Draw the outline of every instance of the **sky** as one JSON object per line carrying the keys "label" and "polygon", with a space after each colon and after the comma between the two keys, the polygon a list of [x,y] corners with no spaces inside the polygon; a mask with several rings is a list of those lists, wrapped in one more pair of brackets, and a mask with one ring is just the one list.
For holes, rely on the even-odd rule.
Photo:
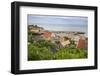
{"label": "sky", "polygon": [[28,17],[28,25],[35,24],[41,27],[42,27],[47,30],[54,31],[78,31],[87,33],[88,25],[88,17],[73,16],[56,16],[50,15],[52,16],[48,15],[36,15],[28,14],[27,19]]}

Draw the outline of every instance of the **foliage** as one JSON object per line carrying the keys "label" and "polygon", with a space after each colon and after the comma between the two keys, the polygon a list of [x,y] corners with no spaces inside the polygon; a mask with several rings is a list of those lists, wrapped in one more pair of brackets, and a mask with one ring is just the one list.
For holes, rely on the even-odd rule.
{"label": "foliage", "polygon": [[49,60],[52,59],[53,55],[52,57],[53,53],[45,47],[39,48],[37,46],[33,46],[33,44],[29,44],[28,47],[28,60],[43,60],[41,59],[45,60]]}
{"label": "foliage", "polygon": [[56,53],[55,58],[58,59],[72,59],[83,58],[87,58],[87,53],[85,49],[77,48],[72,48],[74,49],[68,48],[63,48],[61,49]]}
{"label": "foliage", "polygon": [[53,43],[50,41],[49,41],[42,39],[38,39],[36,38],[35,40],[35,34],[29,31],[28,32],[28,60],[47,60],[62,59],[74,59],[87,58],[87,50],[86,49],[78,48],[74,47],[77,45],[75,45],[75,41],[71,40],[71,44],[70,42],[69,46],[57,48],[60,46],[57,46],[61,44],[57,43]]}
{"label": "foliage", "polygon": [[40,44],[36,43],[37,44],[29,44],[28,47],[28,59],[31,60],[46,60],[59,59],[76,59],[83,58],[87,58],[87,51],[85,49],[75,48],[64,48],[60,49],[55,53],[53,53],[50,49],[50,47],[53,47],[52,45],[50,46],[50,44],[47,44],[46,46],[46,42],[40,42]]}
{"label": "foliage", "polygon": [[74,40],[71,40],[71,43],[69,44],[69,48],[75,48],[76,45]]}

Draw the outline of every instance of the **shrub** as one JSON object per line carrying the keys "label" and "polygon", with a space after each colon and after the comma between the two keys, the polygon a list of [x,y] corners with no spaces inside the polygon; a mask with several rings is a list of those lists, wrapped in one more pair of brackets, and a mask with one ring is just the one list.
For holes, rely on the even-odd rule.
{"label": "shrub", "polygon": [[63,48],[59,50],[55,55],[55,59],[76,59],[83,58],[87,58],[87,53],[85,49],[73,48],[74,49],[68,48]]}
{"label": "shrub", "polygon": [[28,60],[48,60],[52,59],[53,55],[53,53],[45,47],[40,48],[36,46],[33,46],[33,44],[29,44],[28,47]]}

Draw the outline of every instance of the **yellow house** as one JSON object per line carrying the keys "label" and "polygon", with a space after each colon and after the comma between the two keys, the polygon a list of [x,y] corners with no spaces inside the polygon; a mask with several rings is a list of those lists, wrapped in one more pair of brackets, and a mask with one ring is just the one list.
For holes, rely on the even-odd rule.
{"label": "yellow house", "polygon": [[29,31],[36,33],[37,33],[41,30],[37,29],[32,29]]}
{"label": "yellow house", "polygon": [[61,37],[60,40],[60,42],[62,45],[64,47],[69,44],[70,44],[70,40],[68,39],[63,38],[65,37]]}

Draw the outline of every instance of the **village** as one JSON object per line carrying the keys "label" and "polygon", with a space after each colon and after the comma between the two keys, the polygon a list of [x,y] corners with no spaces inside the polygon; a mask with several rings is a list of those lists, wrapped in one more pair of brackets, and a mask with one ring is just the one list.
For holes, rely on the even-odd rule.
{"label": "village", "polygon": [[55,31],[47,30],[42,27],[39,27],[39,25],[28,25],[28,30],[36,35],[34,37],[35,41],[38,40],[43,39],[47,41],[51,41],[52,43],[56,43],[60,46],[58,47],[68,47],[72,42],[73,40],[74,42],[75,47],[74,45],[74,47],[78,48],[82,48],[87,49],[88,43],[88,39],[85,33],[83,32],[79,32],[75,31],[77,32],[73,31]]}

